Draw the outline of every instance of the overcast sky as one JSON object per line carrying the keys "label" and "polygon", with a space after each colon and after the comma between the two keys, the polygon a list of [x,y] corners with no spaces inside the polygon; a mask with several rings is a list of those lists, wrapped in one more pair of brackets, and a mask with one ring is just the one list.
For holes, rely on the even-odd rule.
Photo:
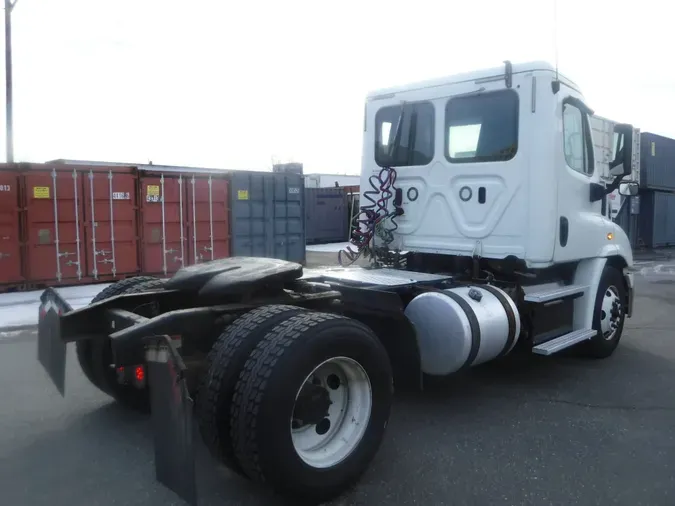
{"label": "overcast sky", "polygon": [[[477,2],[368,0],[332,2],[313,1],[149,0],[19,0],[13,16],[16,159],[26,161],[68,158],[192,165],[240,169],[268,169],[273,159],[304,162],[306,172],[359,173],[364,96],[371,89],[500,65],[503,61],[554,60],[553,0],[481,1]],[[558,0],[558,52],[560,69],[581,86],[591,107],[599,114],[675,138],[675,66],[669,63],[674,44],[672,21],[666,1],[643,0],[636,4],[601,0]]]}

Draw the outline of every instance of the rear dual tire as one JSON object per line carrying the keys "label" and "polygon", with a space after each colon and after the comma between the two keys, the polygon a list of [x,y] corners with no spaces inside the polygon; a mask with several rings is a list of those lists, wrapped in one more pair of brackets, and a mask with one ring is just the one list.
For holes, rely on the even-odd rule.
{"label": "rear dual tire", "polygon": [[197,419],[201,435],[206,445],[214,457],[227,467],[239,474],[243,474],[232,447],[230,435],[230,414],[232,397],[241,371],[253,350],[269,331],[281,322],[305,310],[294,306],[280,305],[271,305],[262,307],[246,313],[233,322],[217,339],[207,357],[207,366],[197,393]]}
{"label": "rear dual tire", "polygon": [[[238,334],[240,338],[223,338],[211,362],[205,389],[198,397],[200,425],[207,444],[216,455],[225,456],[226,465],[250,479],[268,484],[278,493],[297,502],[319,503],[336,497],[355,484],[373,459],[382,441],[390,413],[393,390],[392,371],[386,351],[371,330],[359,322],[336,315],[311,312],[285,306],[272,306],[255,311],[274,313],[272,322],[251,326],[247,332],[231,331],[230,336]],[[316,412],[314,422],[307,420],[298,427],[299,396],[302,389],[306,403],[315,394],[328,403]],[[244,317],[250,322],[256,321],[256,316]]]}

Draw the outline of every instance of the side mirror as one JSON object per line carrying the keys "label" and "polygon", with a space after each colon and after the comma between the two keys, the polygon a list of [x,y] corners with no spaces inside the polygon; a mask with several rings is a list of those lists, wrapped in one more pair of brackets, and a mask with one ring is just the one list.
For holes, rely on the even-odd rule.
{"label": "side mirror", "polygon": [[639,186],[636,182],[628,182],[626,183],[621,183],[619,186],[619,194],[625,196],[633,196],[638,194]]}
{"label": "side mirror", "polygon": [[610,174],[615,177],[622,177],[630,175],[632,171],[633,126],[629,124],[616,124],[614,127],[614,133],[616,134],[615,157],[609,164]]}

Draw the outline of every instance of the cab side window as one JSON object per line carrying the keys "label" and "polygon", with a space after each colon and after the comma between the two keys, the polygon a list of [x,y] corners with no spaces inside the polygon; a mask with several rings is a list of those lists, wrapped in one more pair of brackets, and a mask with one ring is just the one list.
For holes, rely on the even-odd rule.
{"label": "cab side window", "polygon": [[569,103],[563,103],[563,131],[564,153],[567,164],[570,168],[583,174],[590,175],[593,173],[593,165],[592,142],[591,142],[587,116],[584,112],[574,105]]}

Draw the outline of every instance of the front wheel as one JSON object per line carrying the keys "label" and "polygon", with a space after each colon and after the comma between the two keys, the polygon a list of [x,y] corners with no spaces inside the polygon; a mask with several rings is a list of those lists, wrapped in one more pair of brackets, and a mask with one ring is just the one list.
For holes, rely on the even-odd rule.
{"label": "front wheel", "polygon": [[308,313],[297,315],[281,323],[268,333],[252,352],[241,373],[233,398],[231,413],[231,431],[234,450],[241,467],[249,477],[269,484],[279,493],[290,499],[317,502],[327,501],[343,493],[359,479],[374,457],[383,439],[391,408],[393,388],[392,371],[386,351],[372,331],[359,322],[339,316],[321,313]]}
{"label": "front wheel", "polygon": [[626,289],[623,277],[619,270],[608,265],[602,274],[596,297],[593,326],[597,333],[591,340],[583,343],[583,353],[593,358],[606,358],[612,355],[618,345],[622,335],[626,313]]}

